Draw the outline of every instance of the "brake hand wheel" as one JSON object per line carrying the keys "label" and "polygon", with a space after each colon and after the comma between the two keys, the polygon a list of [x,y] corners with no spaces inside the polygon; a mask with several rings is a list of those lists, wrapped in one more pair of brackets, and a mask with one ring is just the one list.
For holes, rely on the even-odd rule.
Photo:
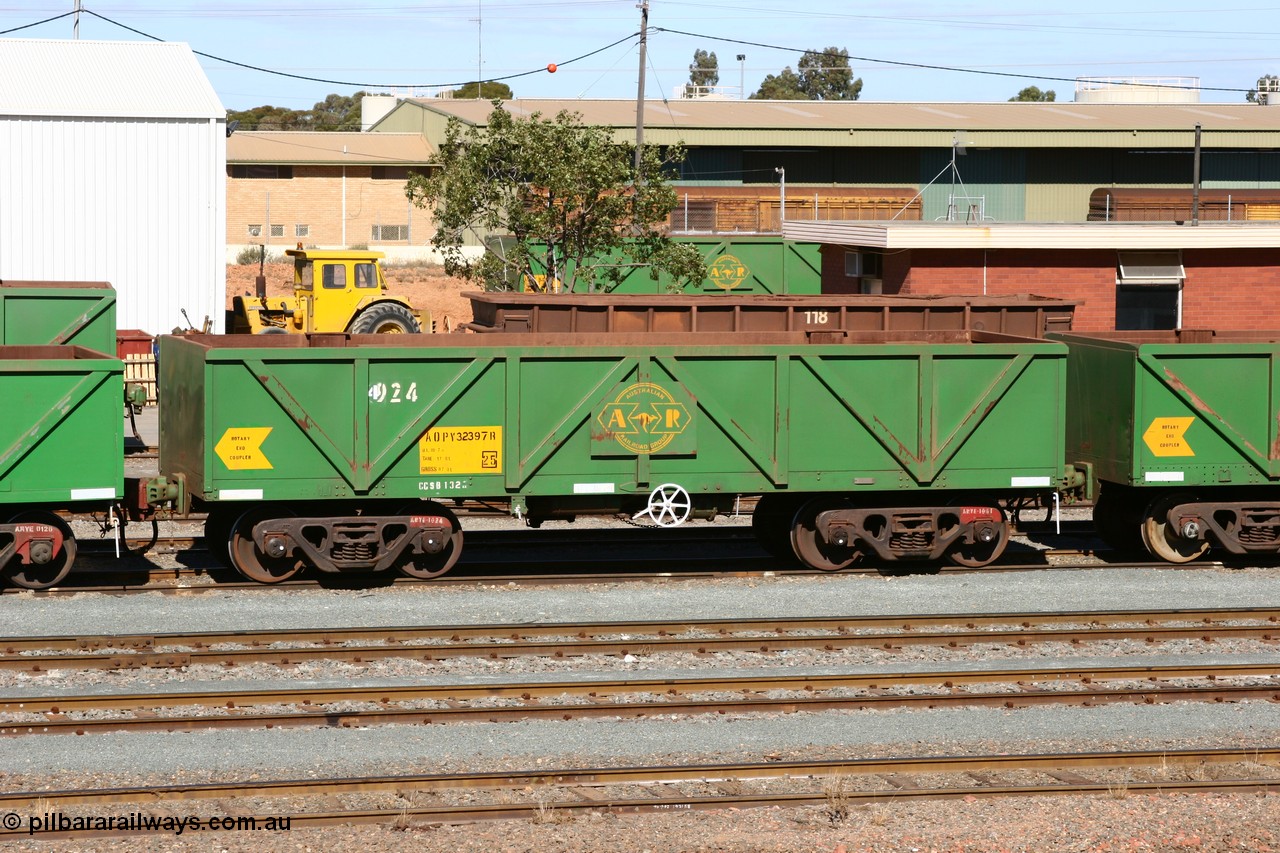
{"label": "brake hand wheel", "polygon": [[678,484],[666,483],[657,487],[650,493],[647,508],[633,515],[633,520],[637,520],[642,516],[647,516],[657,525],[663,527],[677,527],[687,520],[691,512],[692,502],[689,493]]}

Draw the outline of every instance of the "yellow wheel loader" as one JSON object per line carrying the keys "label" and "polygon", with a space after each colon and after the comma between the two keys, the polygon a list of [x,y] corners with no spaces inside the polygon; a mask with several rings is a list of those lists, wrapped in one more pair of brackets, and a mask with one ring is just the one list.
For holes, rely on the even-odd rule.
{"label": "yellow wheel loader", "polygon": [[226,331],[235,334],[267,334],[329,332],[361,334],[414,333],[432,330],[431,317],[424,318],[405,300],[388,294],[380,263],[384,256],[382,252],[363,250],[305,250],[299,249],[285,251],[294,261],[294,293],[292,297],[266,297],[265,275],[257,276],[256,295],[235,296],[227,318]]}

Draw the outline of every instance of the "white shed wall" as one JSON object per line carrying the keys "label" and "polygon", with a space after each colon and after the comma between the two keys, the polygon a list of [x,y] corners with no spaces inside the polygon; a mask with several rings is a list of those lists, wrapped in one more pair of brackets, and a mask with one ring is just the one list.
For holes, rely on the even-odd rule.
{"label": "white shed wall", "polygon": [[93,118],[0,116],[0,279],[108,281],[117,289],[119,327],[161,334],[184,325],[183,308],[197,327],[207,315],[214,321],[214,331],[222,331],[225,296],[225,122],[221,119]]}

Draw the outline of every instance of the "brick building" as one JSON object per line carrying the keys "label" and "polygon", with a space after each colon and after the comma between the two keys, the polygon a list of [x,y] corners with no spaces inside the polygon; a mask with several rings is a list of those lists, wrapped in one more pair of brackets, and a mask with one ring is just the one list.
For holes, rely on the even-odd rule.
{"label": "brick building", "polygon": [[823,293],[851,293],[993,295],[1025,293],[1079,300],[1075,328],[1082,331],[1173,328],[1280,329],[1280,223],[1203,222],[1196,226],[1170,223],[989,223],[907,222],[881,223],[788,221],[783,228],[786,239],[821,243]]}
{"label": "brick building", "polygon": [[234,132],[227,141],[227,252],[232,259],[243,247],[263,244],[277,253],[300,242],[307,246],[333,247],[365,244],[376,249],[425,244],[432,236],[430,213],[413,206],[405,196],[405,183],[411,170],[425,170],[430,149],[422,134],[338,132],[253,132]]}

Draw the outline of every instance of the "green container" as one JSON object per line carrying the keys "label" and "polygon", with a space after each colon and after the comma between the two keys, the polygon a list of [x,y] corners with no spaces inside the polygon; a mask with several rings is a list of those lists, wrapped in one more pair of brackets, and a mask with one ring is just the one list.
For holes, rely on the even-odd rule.
{"label": "green container", "polygon": [[4,400],[5,416],[0,419],[0,504],[42,504],[60,507],[96,502],[104,505],[122,496],[123,468],[123,366],[120,360],[80,347],[44,346],[0,346],[0,399]]}
{"label": "green container", "polygon": [[10,280],[0,282],[0,345],[35,345],[52,344],[81,346],[108,355],[116,355],[116,293],[109,283],[101,282],[51,282]]}
{"label": "green container", "polygon": [[[708,266],[708,278],[688,286],[679,285],[665,274],[653,280],[647,267],[630,268],[620,283],[608,292],[623,294],[708,293],[813,295],[822,293],[820,244],[785,241],[781,236],[689,237],[673,238],[673,242],[692,244],[698,248]],[[530,290],[529,282],[507,282],[516,290]],[[537,282],[537,290],[546,287],[544,282]],[[545,269],[539,268],[536,273],[545,275]]]}
{"label": "green container", "polygon": [[553,497],[607,508],[671,482],[693,494],[723,497],[774,492],[909,492],[939,490],[1023,491],[1057,486],[1063,473],[1065,345],[978,332],[866,333],[844,344],[811,344],[798,332],[756,336],[745,346],[736,335],[649,336],[644,346],[617,347],[601,336],[474,335],[315,337],[190,336],[161,338],[161,474],[185,478],[190,495],[209,501],[296,501],[361,496],[396,498],[511,498]]}
{"label": "green container", "polygon": [[1207,332],[1192,330],[1048,335],[1069,345],[1067,460],[1092,465],[1094,479],[1129,487],[1234,486],[1280,482],[1280,332]]}

